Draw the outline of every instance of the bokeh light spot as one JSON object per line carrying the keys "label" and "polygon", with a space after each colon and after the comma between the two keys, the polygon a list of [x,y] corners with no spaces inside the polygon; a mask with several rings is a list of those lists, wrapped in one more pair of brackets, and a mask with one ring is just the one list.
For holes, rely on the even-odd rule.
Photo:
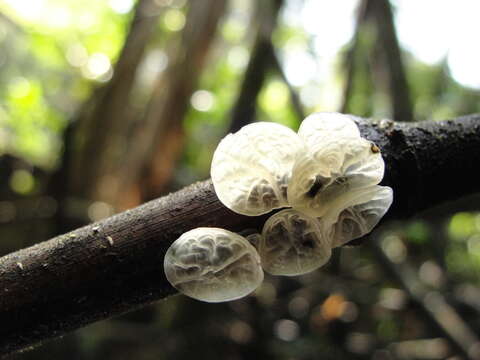
{"label": "bokeh light spot", "polygon": [[211,110],[214,104],[215,100],[215,99],[214,95],[210,92],[206,90],[197,90],[192,94],[190,102],[194,109],[198,110],[203,112]]}
{"label": "bokeh light spot", "polygon": [[33,176],[29,171],[22,169],[18,170],[15,170],[12,174],[10,178],[10,186],[13,191],[19,194],[25,195],[31,192],[34,188],[35,184],[35,180]]}
{"label": "bokeh light spot", "polygon": [[282,340],[287,341],[292,341],[298,338],[300,331],[300,329],[297,323],[291,320],[286,319],[282,319],[275,322],[274,327],[274,332],[277,337]]}
{"label": "bokeh light spot", "polygon": [[182,30],[184,26],[186,21],[185,16],[182,11],[173,8],[166,11],[164,16],[163,18],[163,22],[166,28],[171,31],[178,31]]}

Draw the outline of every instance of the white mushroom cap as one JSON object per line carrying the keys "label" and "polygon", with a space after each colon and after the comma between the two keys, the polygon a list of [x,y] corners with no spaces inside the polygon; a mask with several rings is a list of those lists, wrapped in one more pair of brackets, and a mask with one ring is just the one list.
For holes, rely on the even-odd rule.
{"label": "white mushroom cap", "polygon": [[[359,188],[375,185],[380,182],[384,174],[384,163],[379,150],[374,144],[359,136],[358,127],[355,132],[356,124],[346,116],[328,116],[324,118],[313,117],[305,126],[302,125],[299,134],[308,142],[307,151],[298,154],[297,158],[292,171],[292,176],[288,188],[288,201],[291,206],[313,217],[323,217],[336,199],[344,194]],[[329,122],[340,121],[343,126],[337,126]],[[315,121],[324,122],[324,125],[318,124],[315,130]],[[311,136],[307,137],[307,131],[311,132]]]}
{"label": "white mushroom cap", "polygon": [[324,265],[329,259],[331,255],[331,244],[326,231],[322,228],[323,224],[319,221],[293,209],[285,209],[275,214],[268,219],[264,225],[262,233],[262,237],[258,248],[264,270],[274,275],[285,275],[289,276],[298,275],[310,272]]}
{"label": "white mushroom cap", "polygon": [[283,125],[267,122],[260,122],[247,125],[236,133],[227,135],[219,144],[214,154],[211,167],[211,175],[217,196],[225,206],[238,213],[251,216],[267,213],[276,208],[287,206],[287,186],[289,182],[293,165],[297,154],[303,151],[304,146],[302,141],[296,133]]}
{"label": "white mushroom cap", "polygon": [[361,237],[371,232],[390,207],[393,200],[393,190],[389,187],[375,185],[370,187],[359,189],[338,199],[324,218],[325,223],[329,224],[333,224],[332,247],[342,246],[350,241]]}
{"label": "white mushroom cap", "polygon": [[321,112],[317,113],[314,113],[306,117],[302,122],[298,131],[298,135],[303,139],[308,147],[314,147],[319,145],[330,139],[331,134],[334,133],[336,137],[361,137],[358,127],[349,115],[333,112]]}
{"label": "white mushroom cap", "polygon": [[263,271],[260,265],[260,258],[255,248],[242,236],[220,228],[208,228],[204,227],[191,230],[185,233],[173,243],[166,253],[164,261],[164,268],[167,279],[180,292],[190,297],[207,302],[218,302],[234,300],[246,296],[258,287],[263,282]]}

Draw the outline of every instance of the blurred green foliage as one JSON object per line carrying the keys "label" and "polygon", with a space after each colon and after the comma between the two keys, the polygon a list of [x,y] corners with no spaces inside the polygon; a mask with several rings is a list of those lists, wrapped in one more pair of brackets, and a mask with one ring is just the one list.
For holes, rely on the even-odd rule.
{"label": "blurred green foliage", "polygon": [[428,243],[430,239],[431,235],[430,229],[425,222],[419,221],[413,221],[408,223],[405,230],[407,239],[411,242],[419,245]]}
{"label": "blurred green foliage", "polygon": [[[47,0],[37,7],[29,5],[27,1],[7,1],[0,6],[0,55],[0,151],[14,153],[37,165],[48,168],[55,166],[62,147],[62,133],[69,121],[97,84],[108,80],[112,74],[112,66],[121,47],[131,18],[132,1],[98,1],[87,0],[80,3],[73,1]],[[251,3],[232,2],[231,9],[221,26],[216,44],[198,87],[210,92],[213,99],[210,107],[199,110],[192,107],[185,121],[187,140],[182,174],[191,173],[186,179],[203,178],[208,174],[208,165],[215,141],[222,136],[228,125],[229,112],[235,99],[248,58],[249,43],[252,37],[250,26]],[[422,64],[407,52],[407,71],[417,119],[441,119],[479,111],[478,92],[458,85],[450,76],[445,62],[435,66]],[[389,115],[384,94],[374,90],[369,64],[364,61],[373,41],[372,31],[364,31],[356,58],[355,86],[348,107],[350,112],[358,115],[383,117]],[[269,77],[259,97],[259,120],[276,121],[295,128],[299,124],[290,104],[288,89],[276,75]],[[336,68],[337,75],[323,81],[315,76],[306,84],[295,88],[307,101],[304,105],[309,112],[317,110],[336,110],[323,100],[337,96],[333,103],[341,102],[335,89],[344,81],[345,74],[339,59]],[[274,34],[274,43],[280,55],[295,52],[316,55],[305,28],[282,21]],[[185,21],[182,1],[177,1],[162,14],[158,27],[159,35],[156,44],[164,45],[172,35],[183,28]],[[315,92],[319,92],[316,106],[310,105]]]}
{"label": "blurred green foliage", "polygon": [[38,7],[25,1],[0,3],[0,6],[0,85],[0,151],[15,154],[38,166],[51,168],[56,164],[61,148],[63,131],[71,117],[90,93],[94,84],[90,80],[105,81],[111,76],[110,62],[116,57],[123,42],[129,15],[116,13],[106,2],[88,1],[81,2],[49,0],[44,2]]}
{"label": "blurred green foliage", "polygon": [[448,231],[449,235],[452,240],[449,244],[447,256],[447,263],[449,271],[460,278],[467,279],[477,283],[480,275],[480,213],[461,212],[452,216],[448,225]]}

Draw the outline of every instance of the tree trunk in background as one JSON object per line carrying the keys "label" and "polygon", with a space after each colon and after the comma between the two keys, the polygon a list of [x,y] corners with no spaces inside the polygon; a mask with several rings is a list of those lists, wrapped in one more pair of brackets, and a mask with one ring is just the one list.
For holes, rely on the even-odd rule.
{"label": "tree trunk in background", "polygon": [[[368,0],[364,0],[359,3],[357,11],[357,16],[355,32],[349,48],[346,52],[343,65],[345,69],[345,84],[344,89],[343,102],[340,108],[340,112],[345,113],[353,113],[353,104],[354,96],[357,92],[355,88],[358,84],[357,77],[360,71],[370,73],[370,68],[367,53],[371,47],[370,32],[371,24],[367,24],[366,19],[368,17],[367,10],[369,10],[368,4]],[[371,116],[373,111],[365,111],[361,112],[357,109],[356,114],[363,116]],[[371,77],[364,82],[368,82],[368,87],[373,89],[373,84],[371,84]]]}
{"label": "tree trunk in background", "polygon": [[272,34],[277,24],[278,15],[283,2],[282,0],[272,0],[257,3],[256,20],[257,31],[248,65],[237,98],[230,115],[230,126],[227,133],[238,131],[240,128],[254,121],[256,112],[257,102],[257,98],[264,84],[267,75],[267,71],[275,64],[275,54],[271,39]]}
{"label": "tree trunk in background", "polygon": [[[365,0],[359,5],[356,30],[351,46],[346,56],[346,67],[347,77],[344,95],[344,103],[342,107],[342,112],[348,112],[351,107],[350,101],[355,92],[355,75],[358,70],[358,63],[370,63],[372,68],[372,74],[375,86],[375,92],[385,92],[389,97],[391,117],[398,121],[413,121],[413,111],[408,84],[402,60],[401,52],[395,29],[393,15],[389,0]],[[373,37],[370,41],[362,42],[362,37],[369,37]]]}
{"label": "tree trunk in background", "polygon": [[140,0],[137,4],[129,31],[115,67],[112,79],[102,88],[93,94],[93,107],[85,117],[80,119],[75,131],[76,150],[73,155],[72,166],[70,170],[70,193],[81,198],[99,200],[109,200],[112,192],[117,186],[112,175],[119,167],[123,158],[123,149],[128,140],[128,130],[131,125],[129,102],[135,78],[136,70],[142,59],[146,47],[152,36],[162,9],[154,0]]}
{"label": "tree trunk in background", "polygon": [[300,97],[298,93],[294,87],[287,78],[279,58],[272,43],[270,41],[271,47],[272,66],[287,87],[289,92],[290,100],[292,106],[295,113],[300,123],[306,116]]}
{"label": "tree trunk in background", "polygon": [[369,0],[369,6],[373,6],[372,15],[374,16],[373,20],[376,24],[378,43],[382,55],[379,60],[384,64],[378,66],[383,66],[386,70],[387,79],[385,80],[388,85],[390,98],[392,109],[392,116],[395,121],[413,121],[413,112],[408,83],[402,59],[402,55],[395,28],[393,14],[389,0]]}
{"label": "tree trunk in background", "polygon": [[118,208],[128,208],[162,193],[170,180],[177,160],[183,147],[184,132],[182,123],[189,106],[189,99],[194,90],[215,35],[218,22],[225,9],[225,1],[191,1],[186,23],[182,36],[182,40],[169,56],[170,64],[166,71],[160,76],[148,107],[139,127],[133,137],[131,144],[136,144],[129,151],[124,162],[123,171],[117,174],[120,185],[117,192],[111,199]]}

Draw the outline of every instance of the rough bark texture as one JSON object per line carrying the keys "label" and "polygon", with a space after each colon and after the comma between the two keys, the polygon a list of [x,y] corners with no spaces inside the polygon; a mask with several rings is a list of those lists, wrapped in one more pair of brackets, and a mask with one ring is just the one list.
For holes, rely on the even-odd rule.
{"label": "rough bark texture", "polygon": [[[215,226],[237,231],[249,228],[260,228],[267,217],[247,217],[236,214],[225,208],[216,197],[211,181],[207,180],[102,221],[0,258],[0,355],[8,354],[99,320],[130,311],[176,293],[166,280],[163,271],[163,255],[170,244],[182,233],[198,226]],[[480,191],[480,183],[474,174],[480,161],[480,115],[473,115],[449,121],[414,123],[396,123],[384,120],[375,124],[363,119],[357,119],[362,134],[381,148],[386,162],[386,173],[383,183],[394,188],[395,201],[387,217],[405,217],[444,201],[468,194]]]}

